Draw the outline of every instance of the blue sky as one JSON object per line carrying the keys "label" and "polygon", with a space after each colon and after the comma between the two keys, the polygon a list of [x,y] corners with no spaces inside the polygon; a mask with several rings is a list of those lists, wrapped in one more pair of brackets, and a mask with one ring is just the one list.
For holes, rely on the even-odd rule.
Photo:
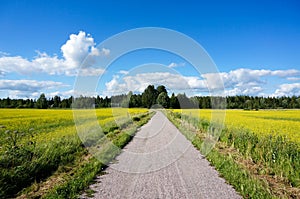
{"label": "blue sky", "polygon": [[[112,55],[114,51],[108,48],[97,48],[98,44],[118,33],[135,28],[148,27],[159,27],[171,29],[182,33],[190,37],[203,46],[217,66],[224,84],[226,96],[239,94],[272,96],[293,95],[300,95],[300,2],[294,1],[137,1],[0,1],[0,97],[23,98],[36,98],[43,92],[48,97],[55,95],[66,97],[76,93],[74,86],[77,75],[86,76],[86,81],[97,82],[97,90],[86,95],[98,94],[103,96],[132,90],[137,93],[143,90],[146,84],[157,84],[164,83],[170,92],[191,92],[191,95],[209,95],[204,86],[210,80],[215,78],[214,74],[199,74],[189,62],[180,56],[171,53],[158,50],[145,50],[133,52],[122,56],[106,69],[87,68],[83,71],[79,71],[79,67],[86,55],[104,57]],[[102,79],[97,81],[100,74]]]}

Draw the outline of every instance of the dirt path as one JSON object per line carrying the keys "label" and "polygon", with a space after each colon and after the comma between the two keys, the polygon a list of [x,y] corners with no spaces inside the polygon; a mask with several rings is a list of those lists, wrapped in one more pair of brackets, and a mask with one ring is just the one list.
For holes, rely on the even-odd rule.
{"label": "dirt path", "polygon": [[224,179],[218,177],[218,172],[211,167],[208,162],[161,112],[157,112],[149,122],[141,128],[132,141],[126,146],[121,154],[117,157],[117,161],[109,166],[106,170],[106,174],[99,177],[91,188],[95,191],[94,198],[152,198],[220,198],[231,198],[241,198],[230,185],[226,184]]}

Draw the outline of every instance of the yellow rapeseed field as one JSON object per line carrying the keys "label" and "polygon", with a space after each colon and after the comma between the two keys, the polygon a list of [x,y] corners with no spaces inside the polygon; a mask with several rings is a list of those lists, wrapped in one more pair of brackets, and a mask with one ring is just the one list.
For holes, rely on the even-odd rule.
{"label": "yellow rapeseed field", "polygon": [[[0,109],[0,198],[10,198],[29,185],[36,187],[36,182],[45,179],[53,174],[60,176],[66,176],[65,180],[73,182],[69,191],[76,186],[81,188],[83,184],[88,185],[87,177],[91,180],[102,167],[101,165],[110,161],[119,153],[119,149],[127,143],[135,131],[137,126],[148,119],[147,113],[147,109],[105,108],[107,109],[78,109],[74,110],[50,109],[46,110],[36,109]],[[103,161],[99,162],[94,159],[87,159],[86,154],[87,150],[91,153],[97,153],[101,155]],[[75,177],[65,173],[66,169],[72,173]],[[126,127],[132,131],[126,131]],[[63,182],[60,186],[66,186]],[[53,198],[58,198],[58,196],[54,196]]]}
{"label": "yellow rapeseed field", "polygon": [[[5,130],[17,130],[26,133],[31,129],[38,135],[38,139],[43,141],[47,140],[51,140],[59,138],[66,136],[71,136],[77,134],[73,116],[73,110],[50,109],[46,110],[42,109],[0,109],[0,126],[5,128]],[[86,116],[87,118],[96,115],[96,117],[101,127],[107,123],[123,117],[132,117],[137,114],[144,113],[148,111],[147,109],[142,109],[108,108],[103,109],[87,110],[74,110],[80,112],[80,116]]]}
{"label": "yellow rapeseed field", "polygon": [[[215,116],[220,117],[225,116],[225,124],[228,128],[243,129],[247,129],[259,135],[267,135],[282,136],[286,137],[292,141],[300,142],[300,110],[263,110],[255,111],[233,110],[213,110]],[[211,120],[212,110],[203,109],[197,110],[189,110],[173,110],[176,112],[182,112],[183,114],[190,115],[194,117],[199,117],[204,119]]]}

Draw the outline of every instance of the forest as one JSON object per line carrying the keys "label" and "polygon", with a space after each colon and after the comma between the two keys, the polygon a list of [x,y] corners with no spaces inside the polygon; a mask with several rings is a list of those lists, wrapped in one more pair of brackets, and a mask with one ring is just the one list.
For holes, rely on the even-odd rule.
{"label": "forest", "polygon": [[0,99],[0,108],[36,108],[40,109],[57,108],[98,108],[121,107],[127,107],[131,108],[135,107],[154,108],[159,107],[176,109],[185,108],[192,108],[209,109],[213,108],[222,109],[226,108],[229,109],[243,109],[247,110],[270,109],[300,109],[300,96],[267,97],[257,96],[228,96],[224,97],[212,96],[199,96],[189,97],[184,93],[175,95],[173,92],[170,97],[165,86],[161,85],[155,88],[155,85],[150,85],[140,94],[135,94],[132,92],[125,94],[108,97],[92,97],[82,96],[74,98],[73,96],[63,99],[59,96],[55,96],[51,98],[46,98],[45,94],[41,94],[38,99],[14,99],[6,98]]}

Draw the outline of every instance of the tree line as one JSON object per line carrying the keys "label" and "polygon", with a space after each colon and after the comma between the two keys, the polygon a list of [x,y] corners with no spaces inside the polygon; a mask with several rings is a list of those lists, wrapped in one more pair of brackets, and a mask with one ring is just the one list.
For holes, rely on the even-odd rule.
{"label": "tree line", "polygon": [[41,109],[54,108],[98,108],[121,107],[127,107],[131,108],[135,107],[154,108],[160,107],[177,109],[182,108],[198,108],[205,109],[216,108],[239,109],[253,110],[254,109],[279,109],[277,108],[289,109],[300,108],[300,96],[287,97],[289,96],[276,97],[241,96],[213,97],[215,96],[200,96],[188,97],[185,93],[176,95],[173,93],[169,96],[165,86],[161,85],[155,88],[154,85],[150,85],[140,94],[134,94],[131,91],[127,94],[118,95],[110,97],[90,97],[82,96],[74,98],[72,96],[63,100],[58,95],[51,98],[46,98],[45,94],[41,94],[38,99],[14,99],[6,98],[0,99],[0,108],[37,108]]}

